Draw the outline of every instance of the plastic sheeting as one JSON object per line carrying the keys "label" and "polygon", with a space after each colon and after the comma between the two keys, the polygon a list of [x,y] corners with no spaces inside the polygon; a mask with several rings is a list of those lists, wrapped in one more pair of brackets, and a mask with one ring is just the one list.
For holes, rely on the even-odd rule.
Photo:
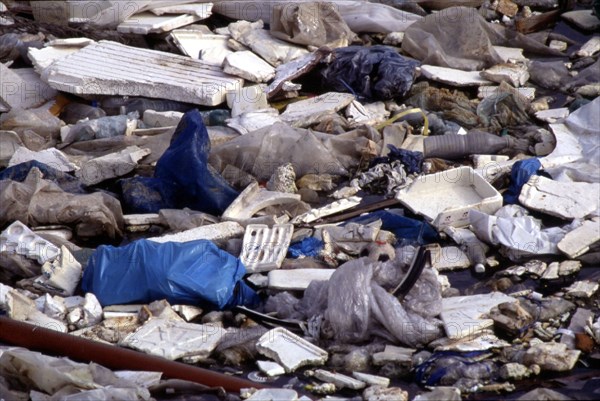
{"label": "plastic sheeting", "polygon": [[429,15],[413,24],[406,30],[402,45],[402,50],[426,64],[472,71],[490,67],[504,61],[492,46],[518,47],[532,53],[561,56],[560,52],[553,50],[526,36],[497,24],[488,23],[479,13],[477,9],[465,7],[451,7],[437,13]]}
{"label": "plastic sheeting", "polygon": [[333,54],[333,60],[322,72],[324,83],[335,91],[342,92],[350,92],[368,99],[387,100],[403,96],[410,88],[415,78],[415,68],[420,64],[416,61],[403,57],[392,47],[377,45],[372,47],[352,46],[336,49]]}
{"label": "plastic sheeting", "polygon": [[[374,264],[367,258],[360,258],[346,263],[338,268],[329,280],[324,320],[325,332],[330,333],[336,341],[343,343],[356,343],[365,341],[374,336],[382,337],[392,342],[414,347],[426,344],[442,336],[440,321],[435,318],[441,311],[441,289],[434,272],[427,272],[420,277],[402,302],[379,285],[374,272],[381,269],[381,265]],[[397,259],[386,263],[390,266],[400,269]],[[314,293],[319,294],[317,287]],[[387,276],[394,276],[388,272]]]}
{"label": "plastic sheeting", "polygon": [[543,228],[540,220],[531,217],[523,207],[516,205],[507,205],[498,210],[495,215],[490,215],[474,210],[469,211],[469,220],[473,231],[479,239],[489,244],[496,245],[502,245],[507,256],[513,261],[517,261],[521,259],[535,255],[560,254],[557,245],[564,236],[579,224],[575,221],[571,226]]}
{"label": "plastic sheeting", "polygon": [[550,126],[556,138],[556,147],[551,154],[541,159],[542,164],[545,170],[556,181],[577,181],[595,183],[600,182],[600,96],[594,100],[581,107],[570,115],[563,124],[551,124]]}
{"label": "plastic sheeting", "polygon": [[[365,0],[330,0],[353,32],[380,32],[384,33],[405,31],[412,23],[419,20],[420,16],[406,12],[381,4],[372,3]],[[297,0],[292,2],[281,0],[264,0],[260,2],[252,2],[237,0],[221,0],[214,4],[212,11],[230,18],[241,20],[254,21],[261,19],[265,21],[271,21],[273,9],[276,5],[286,5],[310,2],[315,0]]]}
{"label": "plastic sheeting", "polygon": [[94,237],[104,235],[112,238],[121,236],[123,225],[122,209],[118,200],[104,193],[82,194],[74,194],[65,192],[55,183],[44,179],[41,171],[34,167],[29,172],[26,178],[22,183],[10,180],[0,180],[0,227],[17,220],[18,220],[30,227],[36,227],[46,225],[65,225],[74,227],[76,235],[80,237]]}
{"label": "plastic sheeting", "polygon": [[125,208],[134,213],[157,213],[160,208],[179,208],[188,207],[195,210],[220,215],[239,194],[207,163],[210,147],[210,140],[200,114],[196,109],[184,114],[174,134],[169,147],[158,161],[155,170],[154,178],[136,178],[120,181]]}
{"label": "plastic sheeting", "polygon": [[279,166],[289,163],[293,165],[297,177],[301,177],[307,174],[347,175],[349,169],[356,167],[361,158],[363,149],[369,149],[374,145],[371,139],[380,140],[380,138],[373,138],[370,131],[364,132],[357,130],[338,135],[331,135],[299,128],[294,128],[282,123],[277,123],[236,138],[214,148],[211,153],[210,162],[218,170],[224,169],[228,164],[236,167],[252,175],[260,181],[267,181]]}
{"label": "plastic sheeting", "polygon": [[302,45],[325,46],[335,47],[346,46],[356,37],[350,29],[338,12],[335,4],[328,2],[321,2],[299,3],[293,2],[285,5],[276,5],[273,9],[270,25],[270,32],[275,37],[293,43]]}
{"label": "plastic sheeting", "polygon": [[156,300],[166,299],[171,304],[207,305],[221,309],[238,305],[252,306],[258,302],[257,295],[241,280],[247,270],[239,259],[221,250],[211,242],[206,240],[199,240],[182,243],[158,243],[146,240],[140,240],[123,247],[100,246],[90,258],[82,279],[82,291],[94,293],[102,305],[137,303],[146,304]]}

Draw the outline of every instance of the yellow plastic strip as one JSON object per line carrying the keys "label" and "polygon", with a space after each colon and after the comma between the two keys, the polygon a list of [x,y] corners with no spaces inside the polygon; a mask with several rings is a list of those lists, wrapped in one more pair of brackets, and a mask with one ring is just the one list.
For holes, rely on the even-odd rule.
{"label": "yellow plastic strip", "polygon": [[379,130],[393,123],[397,120],[407,115],[415,113],[419,113],[423,116],[424,122],[423,130],[422,135],[427,137],[429,133],[429,126],[428,119],[426,115],[421,108],[411,108],[400,113],[391,118],[375,127],[378,131]]}

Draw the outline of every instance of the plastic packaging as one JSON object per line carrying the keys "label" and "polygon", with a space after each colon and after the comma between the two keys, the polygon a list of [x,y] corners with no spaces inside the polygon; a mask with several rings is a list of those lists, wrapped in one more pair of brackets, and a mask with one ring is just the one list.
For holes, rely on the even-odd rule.
{"label": "plastic packaging", "polygon": [[510,147],[512,138],[508,136],[501,137],[493,134],[479,131],[472,131],[464,135],[452,135],[430,136],[423,140],[425,158],[432,158],[455,159],[462,158],[474,154],[495,154],[504,149]]}
{"label": "plastic packaging", "polygon": [[[424,345],[442,336],[442,332],[440,322],[436,319],[427,319],[421,315],[409,311],[400,303],[398,299],[376,284],[372,284],[370,293],[371,297],[370,302],[373,318],[384,327],[400,343],[411,347],[415,347]],[[419,311],[423,313],[426,311]]]}
{"label": "plastic packaging", "polygon": [[195,109],[184,114],[174,134],[169,147],[158,161],[155,170],[154,178],[144,178],[140,177],[124,180],[120,182],[125,208],[134,213],[156,213],[163,208],[179,208],[188,207],[195,210],[217,215],[221,214],[238,195],[207,162],[208,155],[210,151],[210,142],[207,130],[203,123],[200,113]]}
{"label": "plastic packaging", "polygon": [[[402,11],[386,5],[364,1],[332,0],[328,3],[333,3],[350,28],[355,32],[380,32],[384,33],[404,31],[409,25],[421,18],[417,15]],[[253,6],[249,12],[247,0],[229,0],[216,2],[213,8],[213,12],[235,19],[241,19],[253,21],[259,20],[270,21],[274,6],[278,4],[285,5],[291,2],[284,0],[263,0],[259,6]],[[313,0],[298,0],[293,3],[315,2]],[[320,18],[327,18],[326,15]]]}
{"label": "plastic packaging", "polygon": [[146,240],[138,240],[124,247],[100,246],[90,258],[82,279],[82,291],[94,293],[102,305],[138,303],[149,303],[156,300],[165,299],[172,304],[183,304],[206,305],[222,309],[237,305],[251,306],[257,303],[257,295],[241,280],[245,273],[244,265],[236,258],[220,249],[210,241],[198,240],[181,243],[158,243]]}
{"label": "plastic packaging", "polygon": [[65,106],[61,112],[60,117],[66,124],[75,124],[79,121],[87,118],[91,120],[106,116],[106,112],[100,108],[91,106],[85,104],[79,103],[70,103]]}
{"label": "plastic packaging", "polygon": [[402,56],[392,47],[378,45],[370,47],[352,46],[336,49],[333,54],[333,60],[322,72],[324,83],[335,91],[342,92],[350,92],[368,99],[388,100],[402,96],[410,89],[415,78],[415,68],[420,64],[416,61]]}
{"label": "plastic packaging", "polygon": [[346,175],[349,168],[356,167],[362,155],[361,151],[369,146],[369,133],[357,130],[336,136],[300,128],[293,128],[283,123],[277,123],[241,136],[215,147],[210,154],[210,163],[221,171],[228,163],[252,175],[259,181],[268,181],[279,166],[289,163],[293,166],[298,178],[308,174]]}
{"label": "plastic packaging", "polygon": [[485,382],[494,377],[497,372],[497,366],[493,361],[489,360],[480,361],[489,352],[485,351],[476,351],[463,353],[448,351],[438,351],[416,369],[416,380],[420,383],[427,386],[442,385],[459,387],[463,390],[467,390],[474,385]]}

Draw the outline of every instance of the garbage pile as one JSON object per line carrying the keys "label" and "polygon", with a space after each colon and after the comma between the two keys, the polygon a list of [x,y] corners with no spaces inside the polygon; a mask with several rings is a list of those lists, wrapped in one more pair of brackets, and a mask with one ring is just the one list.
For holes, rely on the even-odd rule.
{"label": "garbage pile", "polygon": [[592,399],[600,396],[600,40],[600,2],[531,0],[421,1],[211,1],[178,1],[76,1],[5,1],[0,8],[0,393],[5,400],[167,399],[195,394],[222,400],[458,400],[472,396],[514,399]]}

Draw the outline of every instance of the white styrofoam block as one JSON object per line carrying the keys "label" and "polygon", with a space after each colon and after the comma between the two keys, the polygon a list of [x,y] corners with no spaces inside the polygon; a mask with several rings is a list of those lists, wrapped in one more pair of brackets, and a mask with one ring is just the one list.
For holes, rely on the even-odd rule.
{"label": "white styrofoam block", "polygon": [[242,226],[236,222],[228,221],[199,227],[173,234],[170,234],[159,237],[148,238],[148,240],[161,243],[168,242],[186,242],[200,239],[204,239],[212,241],[223,240],[235,237],[240,236],[245,232]]}
{"label": "white styrofoam block", "polygon": [[328,360],[328,353],[324,350],[318,347],[298,336],[286,329],[280,327],[275,329],[271,330],[260,337],[256,345],[258,352],[276,361],[285,368],[287,373],[291,373],[301,366],[312,365],[322,365]]}
{"label": "white styrofoam block", "polygon": [[214,106],[224,102],[227,92],[243,84],[243,80],[223,73],[222,69],[218,66],[188,57],[159,51],[139,48],[108,41],[101,41],[90,45],[68,56],[58,60],[44,71],[42,78],[56,89],[79,95],[101,95],[140,96],[173,100],[209,106]]}
{"label": "white styrofoam block", "polygon": [[121,345],[136,349],[154,355],[163,357],[172,360],[193,356],[202,357],[208,357],[215,348],[222,337],[228,331],[224,328],[213,325],[197,324],[157,318],[152,318],[134,332],[130,334],[122,341]]}
{"label": "white styrofoam block", "polygon": [[493,320],[483,317],[489,313],[491,309],[499,304],[506,302],[515,302],[516,299],[499,292],[491,292],[493,293],[465,296],[442,298],[442,311],[440,315],[444,325],[447,336],[452,339],[459,339],[475,333],[493,325]]}
{"label": "white styrofoam block", "polygon": [[335,270],[333,269],[293,269],[291,270],[273,270],[268,273],[269,282],[268,287],[270,288],[282,290],[306,290],[312,281],[328,281]]}
{"label": "white styrofoam block", "polygon": [[578,182],[569,182],[555,181],[542,176],[537,176],[533,175],[523,187],[519,196],[519,202],[528,208],[546,213],[560,218],[567,219],[584,218],[594,213],[600,206],[600,184],[596,183]]}
{"label": "white styrofoam block", "polygon": [[176,15],[156,15],[149,12],[142,12],[134,15],[129,19],[118,25],[117,30],[122,33],[132,33],[145,35],[151,33],[159,33],[168,32],[180,27],[191,24],[202,19],[197,15],[188,14]]}
{"label": "white styrofoam block", "polygon": [[255,82],[266,82],[272,79],[275,75],[275,68],[255,54],[250,51],[237,51],[226,56],[224,61],[223,66],[225,72]]}
{"label": "white styrofoam block", "polygon": [[450,85],[459,87],[489,85],[493,82],[479,76],[481,75],[476,71],[465,71],[451,68],[434,66],[432,65],[423,65],[420,67],[422,75],[429,79]]}

